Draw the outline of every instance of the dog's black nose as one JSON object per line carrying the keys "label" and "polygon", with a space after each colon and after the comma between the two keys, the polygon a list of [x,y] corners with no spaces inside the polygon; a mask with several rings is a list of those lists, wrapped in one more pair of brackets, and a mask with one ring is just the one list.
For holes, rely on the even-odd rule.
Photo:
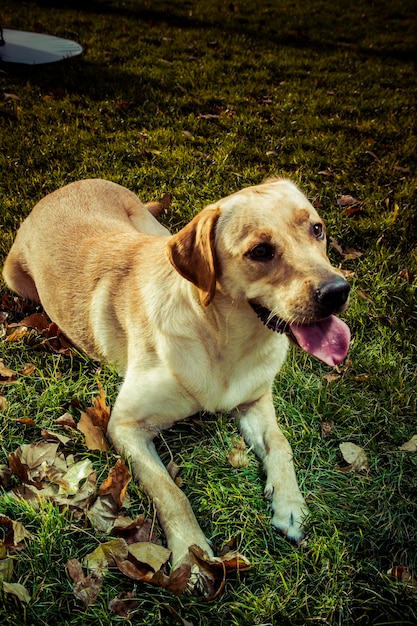
{"label": "dog's black nose", "polygon": [[350,287],[346,280],[342,276],[338,276],[330,281],[323,283],[315,293],[315,297],[323,312],[328,315],[341,311],[349,298]]}

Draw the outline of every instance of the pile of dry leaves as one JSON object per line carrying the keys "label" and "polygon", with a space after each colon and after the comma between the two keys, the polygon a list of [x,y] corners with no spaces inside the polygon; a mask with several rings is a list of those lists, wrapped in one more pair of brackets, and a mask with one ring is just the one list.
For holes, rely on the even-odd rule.
{"label": "pile of dry leaves", "polygon": [[[178,594],[193,590],[192,570],[194,565],[204,572],[204,588],[200,590],[207,599],[214,599],[222,592],[228,573],[250,569],[248,561],[234,550],[220,557],[211,559],[196,546],[190,547],[190,562],[172,570],[170,563],[170,551],[161,544],[154,531],[154,522],[141,514],[133,519],[122,513],[131,476],[124,462],[119,458],[101,485],[97,486],[97,475],[89,458],[78,459],[71,451],[72,434],[81,431],[85,438],[86,447],[91,450],[108,451],[108,445],[105,436],[110,413],[104,392],[99,383],[99,395],[93,400],[93,406],[82,412],[78,423],[68,412],[56,420],[56,432],[40,430],[42,440],[29,444],[23,444],[8,456],[9,466],[0,466],[0,483],[7,489],[13,474],[21,483],[9,491],[14,498],[23,498],[37,507],[41,498],[53,501],[64,511],[70,512],[74,520],[88,520],[97,533],[106,536],[108,540],[99,543],[98,547],[80,562],[74,558],[67,563],[67,570],[74,583],[74,596],[87,605],[93,604],[99,595],[105,575],[109,568],[117,569],[123,575],[139,583],[147,583],[168,589]],[[6,593],[14,593],[23,601],[29,601],[29,594],[23,586],[11,583],[13,552],[23,548],[23,540],[30,540],[31,536],[19,523],[3,516],[0,520],[0,524],[9,528],[8,539],[0,548],[0,578]],[[127,603],[119,599],[110,605],[112,610],[132,609],[133,598]]]}

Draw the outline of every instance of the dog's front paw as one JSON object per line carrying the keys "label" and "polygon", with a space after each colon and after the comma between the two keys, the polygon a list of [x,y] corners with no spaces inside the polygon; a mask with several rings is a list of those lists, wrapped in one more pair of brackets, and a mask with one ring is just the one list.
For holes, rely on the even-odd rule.
{"label": "dog's front paw", "polygon": [[228,552],[222,556],[218,557],[211,556],[197,545],[194,545],[189,547],[189,552],[188,556],[184,562],[187,564],[190,573],[185,592],[191,594],[204,596],[206,600],[213,600],[220,594],[224,587],[227,575],[234,572],[242,572],[250,569],[250,563],[244,556],[235,551]]}
{"label": "dog's front paw", "polygon": [[272,518],[271,522],[275,529],[277,530],[290,540],[296,543],[301,542],[304,537],[303,525],[303,521],[308,512],[307,506],[301,494],[296,494],[289,497],[282,494],[277,493],[272,486],[267,486],[265,490],[265,497],[271,501],[272,514]]}

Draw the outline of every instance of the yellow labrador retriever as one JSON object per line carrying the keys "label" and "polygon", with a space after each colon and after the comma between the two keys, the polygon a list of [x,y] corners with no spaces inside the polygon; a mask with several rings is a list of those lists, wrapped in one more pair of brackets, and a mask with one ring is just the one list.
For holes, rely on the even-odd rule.
{"label": "yellow labrador retriever", "polygon": [[117,365],[124,380],[111,415],[108,433],[116,449],[131,460],[135,473],[154,502],[175,566],[187,560],[189,545],[196,544],[212,556],[212,547],[200,528],[184,493],[174,484],[156,452],[153,441],[158,432],[201,410],[233,412],[245,439],[263,462],[266,475],[265,493],[272,503],[272,524],[291,539],[300,541],[306,506],[296,481],[290,446],[277,424],[271,392],[272,383],[286,356],[289,339],[332,366],[340,362],[347,353],[350,335],[347,325],[333,315],[346,309],[350,288],[338,270],[331,266],[327,257],[324,225],[317,212],[295,185],[286,180],[274,179],[231,195],[207,207],[174,236],[153,217],[154,206],[142,204],[132,192],[110,181],[86,180],[69,184],[42,199],[23,223],[5,263],[3,276],[10,288],[30,300],[41,303],[48,314],[78,347],[95,359],[104,358]]}

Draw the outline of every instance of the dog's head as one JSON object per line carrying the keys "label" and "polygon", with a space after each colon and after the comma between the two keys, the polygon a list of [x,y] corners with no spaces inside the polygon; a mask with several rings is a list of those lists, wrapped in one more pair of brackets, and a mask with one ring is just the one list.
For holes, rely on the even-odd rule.
{"label": "dog's head", "polygon": [[[333,315],[346,309],[349,296],[349,286],[339,270],[330,265],[326,252],[326,236],[323,222],[312,205],[296,186],[287,180],[276,179],[239,191],[206,208],[168,242],[169,259],[178,272],[193,283],[199,290],[201,303],[206,306],[212,301],[217,290],[238,302],[247,301],[267,326],[280,332],[286,332],[306,350],[315,354],[330,364],[336,363],[349,340],[347,332]],[[333,349],[333,355],[326,358],[318,354],[317,343],[337,343],[344,345]],[[331,345],[325,349],[332,353]]]}

